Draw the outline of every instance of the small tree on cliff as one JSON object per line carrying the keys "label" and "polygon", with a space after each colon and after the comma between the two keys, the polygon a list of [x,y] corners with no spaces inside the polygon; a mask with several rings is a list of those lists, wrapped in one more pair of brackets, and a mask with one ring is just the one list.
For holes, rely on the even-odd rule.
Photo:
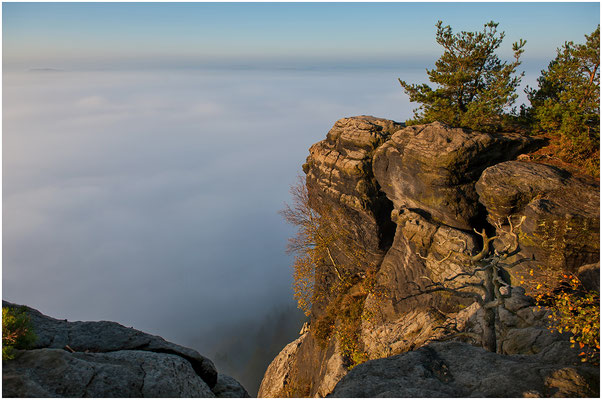
{"label": "small tree on cliff", "polygon": [[[509,226],[508,231],[502,229],[501,223],[496,224],[498,231],[511,239],[510,244],[500,250],[495,249],[490,243],[499,236],[488,237],[484,229],[480,232],[474,231],[483,238],[483,248],[477,255],[466,255],[466,242],[462,241],[465,250],[457,255],[466,262],[469,267],[469,271],[459,273],[440,282],[436,282],[428,277],[421,277],[427,283],[423,285],[417,284],[416,292],[399,300],[399,301],[426,294],[440,292],[446,292],[460,297],[473,299],[484,311],[484,320],[481,344],[485,349],[493,352],[497,352],[496,325],[496,316],[498,307],[504,307],[505,299],[511,296],[511,286],[509,282],[507,270],[531,259],[522,258],[508,264],[506,260],[520,252],[518,237],[515,231],[523,224],[524,215],[515,226],[509,216],[508,220]],[[442,263],[449,259],[455,252],[450,251],[448,255],[436,263]],[[418,254],[422,259],[426,258]]]}
{"label": "small tree on cliff", "polygon": [[505,34],[497,31],[498,24],[492,21],[484,25],[483,32],[461,32],[454,35],[450,26],[443,26],[442,20],[437,22],[436,42],[444,48],[444,53],[436,63],[436,69],[426,70],[430,81],[438,86],[435,90],[426,84],[410,84],[400,79],[398,80],[411,101],[422,104],[415,112],[414,119],[407,121],[409,125],[439,121],[455,127],[464,127],[489,132],[501,129],[503,122],[505,109],[510,108],[517,98],[516,90],[523,75],[514,76],[516,69],[520,64],[519,58],[527,41],[521,40],[513,44],[514,61],[510,63],[502,62],[495,52],[502,42]]}
{"label": "small tree on cliff", "polygon": [[561,48],[557,49],[557,56],[542,73],[538,81],[539,89],[529,89],[527,93],[532,106],[531,113],[534,119],[534,130],[541,132],[559,134],[563,143],[563,149],[560,156],[570,161],[590,162],[590,166],[597,171],[599,167],[600,115],[600,26],[590,35],[586,35],[586,44],[576,44],[567,41]]}
{"label": "small tree on cliff", "polygon": [[[347,229],[344,221],[348,220],[341,209],[335,209],[328,207],[315,208],[310,205],[309,195],[304,177],[299,177],[297,183],[291,187],[290,191],[293,201],[292,206],[288,204],[280,212],[287,222],[297,227],[297,234],[289,240],[287,251],[295,255],[293,275],[294,279],[293,286],[294,295],[299,307],[309,316],[314,299],[323,294],[316,290],[316,271],[321,268],[327,269],[326,272],[335,276],[336,283],[330,290],[345,289],[354,283],[354,276],[349,272],[353,270],[348,263],[352,263],[358,266],[364,266],[366,253],[363,246],[357,243],[352,232]],[[338,260],[343,258],[347,260],[347,265]]]}

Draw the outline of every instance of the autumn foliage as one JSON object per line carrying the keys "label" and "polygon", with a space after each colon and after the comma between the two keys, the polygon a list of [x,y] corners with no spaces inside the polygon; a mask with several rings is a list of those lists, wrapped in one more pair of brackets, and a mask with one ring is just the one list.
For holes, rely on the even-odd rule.
{"label": "autumn foliage", "polygon": [[[348,225],[350,220],[342,206],[337,208],[327,206],[320,204],[310,205],[309,193],[303,178],[299,177],[297,183],[291,187],[292,205],[286,204],[284,209],[279,212],[287,222],[297,227],[297,232],[295,236],[289,239],[288,252],[295,255],[293,278],[294,276],[293,291],[299,307],[309,316],[313,302],[327,298],[332,299],[344,292],[358,281],[357,270],[364,270],[370,266],[364,244],[360,243]],[[316,287],[317,275],[333,277],[333,281],[323,287]]]}
{"label": "autumn foliage", "polygon": [[589,361],[595,363],[599,363],[600,338],[600,298],[599,291],[586,289],[580,279],[572,274],[550,273],[539,273],[538,277],[534,277],[534,272],[531,268],[528,276],[521,276],[521,283],[527,287],[531,296],[535,298],[538,307],[550,310],[548,317],[550,330],[570,334],[570,341],[572,346],[580,349],[580,356],[583,362]]}
{"label": "autumn foliage", "polygon": [[[288,251],[295,255],[293,267],[293,291],[299,307],[309,316],[314,310],[311,331],[318,345],[324,348],[334,336],[338,341],[345,364],[349,369],[368,359],[359,338],[365,299],[369,293],[377,293],[375,282],[376,267],[371,264],[365,244],[355,230],[344,206],[330,207],[321,203],[311,204],[307,187],[303,178],[299,177],[297,183],[291,187],[292,205],[288,205],[280,212],[286,221],[297,227],[297,234],[289,240]],[[311,308],[319,301],[325,306],[318,312]]]}
{"label": "autumn foliage", "polygon": [[3,361],[13,359],[15,349],[26,349],[31,347],[36,340],[30,321],[29,317],[25,311],[9,307],[2,307],[2,355]]}

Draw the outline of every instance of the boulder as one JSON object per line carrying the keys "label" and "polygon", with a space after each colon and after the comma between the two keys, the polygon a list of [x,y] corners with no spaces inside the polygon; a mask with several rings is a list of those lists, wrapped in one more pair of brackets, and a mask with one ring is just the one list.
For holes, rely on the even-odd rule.
{"label": "boulder", "polygon": [[133,350],[116,351],[104,353],[86,353],[80,352],[72,353],[65,350],[53,348],[43,348],[34,350],[18,351],[15,359],[3,363],[2,397],[216,397],[208,385],[197,375],[187,360],[175,355]]}
{"label": "boulder", "polygon": [[3,307],[23,308],[29,316],[37,338],[32,350],[19,350],[15,359],[3,362],[3,396],[8,397],[215,397],[249,397],[241,385],[232,378],[219,375],[212,361],[191,349],[168,342],[161,337],[152,335],[108,321],[90,322],[70,322],[49,317],[32,308],[3,301]]}
{"label": "boulder", "polygon": [[237,381],[233,378],[229,376],[221,374],[218,374],[217,384],[213,387],[212,391],[215,397],[224,398],[249,398],[250,396],[244,387]]}
{"label": "boulder", "polygon": [[389,199],[393,201],[396,209],[406,208],[421,210],[429,215],[434,221],[460,229],[472,230],[480,216],[480,210],[474,185],[485,168],[500,162],[512,159],[521,153],[536,145],[539,141],[516,134],[491,134],[450,127],[437,121],[426,125],[410,126],[397,132],[374,153],[373,171],[377,181]]}
{"label": "boulder", "polygon": [[3,301],[3,306],[18,307],[24,307],[30,317],[37,339],[34,348],[52,348],[63,349],[69,346],[73,351],[103,353],[121,350],[140,350],[159,353],[172,354],[179,356],[189,361],[196,373],[212,388],[217,382],[217,371],[212,361],[201,355],[197,351],[165,341],[163,338],[145,333],[132,328],[128,328],[115,322],[105,321],[84,322],[80,321],[70,322],[49,317],[30,307],[18,305]]}
{"label": "boulder", "polygon": [[508,229],[507,217],[513,215],[516,222],[522,215],[526,219],[520,228],[519,236],[523,257],[534,257],[537,265],[545,265],[547,269],[575,271],[582,265],[599,262],[600,246],[600,184],[592,179],[574,176],[567,171],[554,166],[522,161],[508,161],[486,169],[476,184],[476,188],[480,203],[484,205],[487,211],[487,219],[492,223],[502,222],[504,231]]}
{"label": "boulder", "polygon": [[577,364],[560,359],[550,362],[537,355],[500,355],[462,342],[445,342],[443,343],[432,343],[413,351],[391,357],[369,361],[354,368],[338,383],[329,397],[397,397],[401,398],[414,397],[590,397],[599,397],[599,368],[585,364]]}

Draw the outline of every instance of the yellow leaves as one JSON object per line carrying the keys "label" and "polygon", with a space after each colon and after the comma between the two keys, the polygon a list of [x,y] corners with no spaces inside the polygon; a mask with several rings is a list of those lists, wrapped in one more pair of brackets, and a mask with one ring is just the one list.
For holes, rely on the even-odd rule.
{"label": "yellow leaves", "polygon": [[599,293],[586,290],[578,279],[570,273],[550,275],[547,280],[541,281],[539,277],[537,282],[531,285],[531,291],[539,291],[533,296],[536,300],[538,310],[547,309],[551,312],[546,316],[549,323],[549,329],[561,333],[569,333],[571,347],[581,349],[579,356],[583,362],[590,362],[597,363],[599,359],[600,311]]}

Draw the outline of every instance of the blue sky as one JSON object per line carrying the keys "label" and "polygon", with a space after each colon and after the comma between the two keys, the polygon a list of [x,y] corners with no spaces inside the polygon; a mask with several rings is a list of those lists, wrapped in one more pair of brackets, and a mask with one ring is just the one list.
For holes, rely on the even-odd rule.
{"label": "blue sky", "polygon": [[111,60],[123,65],[136,58],[167,60],[175,65],[191,60],[195,61],[276,59],[285,60],[371,60],[433,58],[441,52],[434,41],[435,23],[439,18],[456,30],[479,30],[485,22],[494,19],[508,35],[499,52],[509,55],[512,42],[520,38],[528,40],[525,59],[552,59],[555,49],[566,40],[583,41],[583,35],[594,30],[599,21],[599,3],[3,3],[3,54],[5,64],[25,62],[40,67],[60,63],[63,67],[79,63]]}

